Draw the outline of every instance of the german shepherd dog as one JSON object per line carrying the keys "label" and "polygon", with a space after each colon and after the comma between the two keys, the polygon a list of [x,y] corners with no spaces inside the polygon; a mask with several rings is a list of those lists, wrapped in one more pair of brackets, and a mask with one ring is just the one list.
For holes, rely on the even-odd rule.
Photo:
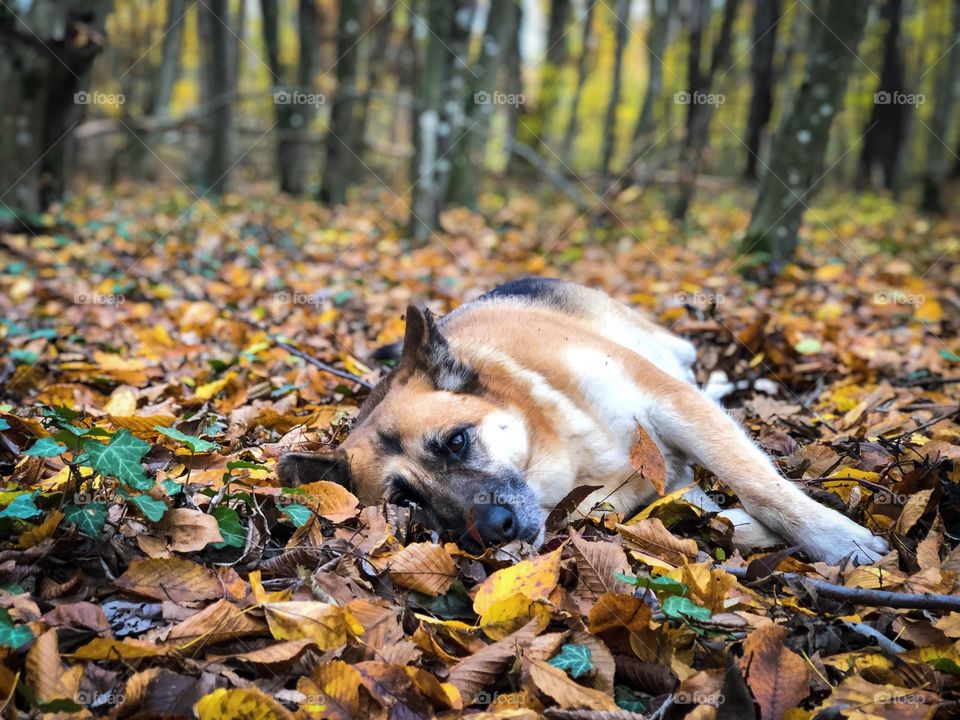
{"label": "german shepherd dog", "polygon": [[[413,506],[428,524],[496,544],[518,539],[537,545],[543,541],[545,516],[578,485],[601,486],[579,506],[585,514],[602,501],[627,514],[656,499],[656,490],[633,469],[631,455],[640,427],[654,440],[666,463],[668,493],[689,485],[687,500],[732,521],[735,545],[765,548],[782,542],[798,545],[812,558],[835,563],[850,555],[860,562],[873,562],[889,550],[885,541],[845,516],[816,502],[780,474],[772,462],[710,396],[696,387],[691,367],[696,355],[693,345],[599,291],[555,279],[527,278],[503,285],[441,318],[414,306],[407,309],[405,336],[398,366],[372,390],[342,447],[322,453],[286,453],[279,461],[279,478],[287,486],[326,478],[348,486],[363,503],[388,502]],[[745,509],[722,510],[693,483],[691,461],[711,471],[735,491]]]}

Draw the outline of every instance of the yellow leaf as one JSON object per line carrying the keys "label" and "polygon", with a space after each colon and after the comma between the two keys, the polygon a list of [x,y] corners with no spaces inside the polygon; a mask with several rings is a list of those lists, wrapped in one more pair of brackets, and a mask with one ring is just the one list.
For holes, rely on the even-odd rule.
{"label": "yellow leaf", "polygon": [[22,533],[18,541],[18,547],[22,549],[33,547],[51,536],[65,516],[60,510],[51,510],[47,514],[42,523]]}
{"label": "yellow leaf", "polygon": [[550,608],[539,602],[531,600],[522,594],[517,593],[492,604],[480,618],[480,625],[486,635],[494,640],[500,640],[528,623],[531,619],[539,617],[550,618]]}
{"label": "yellow leaf", "polygon": [[291,601],[264,604],[263,608],[273,637],[278,640],[295,640],[307,638],[313,640],[321,650],[326,651],[340,646],[346,643],[350,636],[359,636],[363,634],[363,628],[349,612],[332,604],[316,601]]}
{"label": "yellow leaf", "polygon": [[199,399],[209,400],[218,393],[232,380],[236,373],[232,372],[228,372],[224,377],[217,380],[206,383],[196,388],[195,394]]}
{"label": "yellow leaf", "polygon": [[376,564],[378,568],[384,565],[389,568],[390,576],[397,585],[435,597],[446,592],[457,578],[457,567],[449,553],[441,546],[430,543],[414,543],[407,545],[404,549],[385,558],[377,558]]}
{"label": "yellow leaf", "polygon": [[194,707],[199,720],[293,720],[293,715],[275,700],[256,688],[228,689],[220,688],[200,699]]}
{"label": "yellow leaf", "polygon": [[515,594],[520,594],[531,600],[538,600],[547,598],[558,582],[562,547],[545,555],[523,561],[513,566],[499,570],[485,580],[478,590],[474,598],[474,609],[481,617],[497,603],[510,597]]}
{"label": "yellow leaf", "polygon": [[940,322],[943,317],[943,309],[940,303],[936,299],[924,296],[924,300],[917,305],[914,315],[915,319],[921,322],[933,323]]}
{"label": "yellow leaf", "polygon": [[136,396],[130,388],[122,386],[114,390],[104,409],[104,414],[122,417],[128,417],[136,414],[137,404]]}

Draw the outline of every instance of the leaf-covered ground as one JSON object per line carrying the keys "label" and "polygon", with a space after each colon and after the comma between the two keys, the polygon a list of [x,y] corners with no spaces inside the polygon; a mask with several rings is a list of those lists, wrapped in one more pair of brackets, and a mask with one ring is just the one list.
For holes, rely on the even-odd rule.
{"label": "leaf-covered ground", "polygon": [[[0,235],[0,540],[0,695],[4,718],[23,713],[229,717],[423,717],[485,712],[501,717],[582,717],[811,718],[828,708],[850,717],[953,718],[960,695],[960,485],[960,294],[956,222],[932,223],[882,201],[841,199],[815,209],[803,252],[770,290],[750,286],[734,272],[733,241],[748,221],[743,198],[723,195],[696,209],[685,231],[666,220],[655,198],[622,197],[607,217],[585,220],[564,205],[546,207],[526,196],[485,197],[483,215],[452,211],[429,249],[404,251],[401,206],[388,197],[335,212],[252,188],[215,206],[177,190],[108,190],[92,186],[30,234]],[[730,526],[668,495],[631,519],[604,512],[552,527],[542,551],[510,546],[476,558],[409,522],[408,511],[390,506],[360,508],[347,490],[322,482],[292,490],[277,488],[275,460],[289,446],[312,448],[342,439],[365,389],[310,364],[304,354],[374,382],[383,371],[368,361],[375,347],[401,338],[406,303],[420,300],[441,313],[509,278],[531,273],[558,276],[598,287],[651,313],[698,344],[700,380],[721,369],[745,386],[729,399],[734,412],[789,476],[816,497],[886,535],[894,551],[873,567],[832,567],[771,548],[745,558],[730,549]],[[899,609],[834,597],[812,581],[841,587],[956,596],[958,604]],[[698,476],[722,505],[737,503],[720,482],[702,472]]]}

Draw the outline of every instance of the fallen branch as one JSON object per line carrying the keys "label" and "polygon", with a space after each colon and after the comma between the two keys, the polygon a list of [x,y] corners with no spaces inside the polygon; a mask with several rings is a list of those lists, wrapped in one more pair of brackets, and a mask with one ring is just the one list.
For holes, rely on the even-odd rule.
{"label": "fallen branch", "polygon": [[[802,581],[814,589],[820,595],[828,598],[852,602],[859,605],[875,607],[885,607],[905,609],[946,610],[960,611],[960,596],[928,593],[912,593],[885,591],[876,589],[856,588],[841,586],[793,572],[776,572],[768,576],[783,582],[792,581]],[[722,569],[740,579],[745,579],[747,569],[721,566]]]}
{"label": "fallen branch", "polygon": [[373,385],[360,377],[348,371],[339,369],[327,364],[313,356],[298,349],[294,346],[282,341],[276,340],[276,345],[281,348],[326,372],[336,376],[356,383],[367,389],[372,389]]}

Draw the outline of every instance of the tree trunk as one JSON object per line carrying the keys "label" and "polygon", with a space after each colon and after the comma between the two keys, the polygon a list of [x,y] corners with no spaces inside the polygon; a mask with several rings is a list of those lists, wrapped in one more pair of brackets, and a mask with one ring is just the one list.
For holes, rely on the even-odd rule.
{"label": "tree trunk", "polygon": [[446,196],[450,173],[450,162],[446,158],[464,123],[464,98],[468,87],[465,79],[467,54],[474,4],[473,0],[429,0],[427,20],[429,29],[425,62],[420,74],[416,135],[413,196],[411,210],[411,235],[415,244],[422,245],[428,241],[437,225]]}
{"label": "tree trunk", "polygon": [[594,50],[594,45],[592,29],[593,13],[596,3],[588,2],[587,7],[583,20],[580,49],[580,53],[577,62],[577,78],[568,121],[562,145],[561,156],[566,164],[570,165],[573,145],[578,129],[578,113],[582,94],[588,72],[588,60],[592,57]]}
{"label": "tree trunk", "polygon": [[358,129],[363,126],[358,112],[361,107],[357,92],[357,79],[359,52],[359,40],[361,32],[359,0],[340,0],[338,20],[336,77],[337,83],[325,145],[326,159],[319,196],[321,202],[339,204],[346,202],[348,188],[357,180],[358,157],[362,150]]}
{"label": "tree trunk", "polygon": [[680,161],[680,184],[678,197],[673,209],[674,219],[683,220],[693,199],[696,178],[699,174],[703,154],[709,138],[709,129],[715,106],[723,100],[723,96],[712,92],[717,73],[721,68],[729,65],[733,26],[740,0],[726,0],[719,35],[713,47],[708,72],[700,78],[700,90],[689,95],[688,99],[692,121]]}
{"label": "tree trunk", "polygon": [[465,105],[464,122],[450,152],[451,171],[447,192],[447,203],[475,207],[484,160],[487,134],[491,118],[500,100],[510,102],[510,96],[496,93],[496,78],[504,62],[506,50],[513,29],[513,21],[516,17],[513,7],[516,0],[491,0],[479,59],[473,69],[474,77]]}
{"label": "tree trunk", "polygon": [[879,184],[886,189],[893,189],[910,106],[917,99],[906,92],[905,66],[901,32],[903,8],[903,0],[886,0],[882,8],[881,17],[886,26],[884,41],[884,58],[879,83],[865,132],[863,149],[860,157],[856,185],[861,188],[874,185],[874,176],[879,175]]}
{"label": "tree trunk", "polygon": [[571,0],[551,0],[547,37],[547,47],[544,60],[540,67],[540,90],[535,115],[526,121],[535,123],[533,129],[542,140],[547,141],[550,125],[561,97],[563,85],[563,71],[568,58],[566,31],[570,20]]}
{"label": "tree trunk", "polygon": [[774,273],[793,257],[798,243],[798,234],[808,199],[815,186],[814,172],[823,164],[833,118],[841,109],[847,81],[866,22],[870,0],[846,0],[839,2],[822,0],[811,8],[816,15],[810,18],[810,40],[803,80],[793,99],[791,110],[784,115],[773,142],[767,171],[761,176],[758,196],[747,231],[739,249],[745,254],[757,253]]}
{"label": "tree trunk", "polygon": [[945,210],[942,198],[942,190],[949,177],[949,166],[947,145],[958,94],[960,77],[960,0],[954,0],[951,35],[947,39],[947,56],[940,61],[937,73],[933,113],[928,127],[929,135],[927,139],[927,164],[922,183],[922,210],[941,215]]}
{"label": "tree trunk", "polygon": [[747,149],[746,162],[743,175],[746,179],[755,180],[757,176],[757,166],[761,151],[762,140],[767,128],[772,113],[774,97],[773,59],[776,46],[777,26],[781,18],[782,0],[758,0],[754,11],[750,76],[752,91],[749,108],[745,142]]}
{"label": "tree trunk", "polygon": [[648,145],[655,128],[654,111],[658,99],[661,95],[663,86],[663,64],[667,47],[672,6],[668,0],[650,0],[649,9],[647,46],[648,66],[648,81],[640,114],[632,136],[634,145]]}
{"label": "tree trunk", "polygon": [[[688,55],[687,70],[688,78],[687,83],[690,96],[704,92],[702,85],[701,60],[703,37],[703,26],[708,23],[710,14],[709,0],[691,0],[689,10]],[[692,138],[695,106],[692,102],[687,105],[686,134],[686,141]]]}
{"label": "tree trunk", "polygon": [[0,212],[38,212],[61,199],[65,183],[65,169],[69,133],[81,118],[84,105],[108,100],[100,93],[92,93],[86,85],[90,66],[105,42],[105,20],[111,8],[110,0],[34,0],[22,14],[12,12],[12,7],[22,7],[24,3],[0,4],[0,85],[3,89],[3,99],[0,103]]}
{"label": "tree trunk", "polygon": [[175,83],[180,70],[186,9],[186,0],[168,0],[167,15],[162,43],[162,55],[156,83],[153,113],[158,119],[165,119],[169,117],[169,107]]}
{"label": "tree trunk", "polygon": [[605,177],[609,176],[611,160],[616,141],[617,121],[616,116],[620,101],[623,57],[628,38],[630,17],[630,0],[616,0],[614,15],[616,24],[615,29],[615,39],[614,62],[611,92],[607,106],[604,124],[601,157],[601,174]]}
{"label": "tree trunk", "polygon": [[231,142],[233,115],[233,101],[231,89],[232,68],[231,63],[231,36],[228,24],[230,20],[227,0],[209,0],[198,5],[198,24],[202,54],[202,69],[206,79],[204,84],[207,91],[207,101],[213,108],[206,122],[206,134],[207,156],[203,164],[201,182],[204,191],[221,196],[227,189],[231,164]]}

